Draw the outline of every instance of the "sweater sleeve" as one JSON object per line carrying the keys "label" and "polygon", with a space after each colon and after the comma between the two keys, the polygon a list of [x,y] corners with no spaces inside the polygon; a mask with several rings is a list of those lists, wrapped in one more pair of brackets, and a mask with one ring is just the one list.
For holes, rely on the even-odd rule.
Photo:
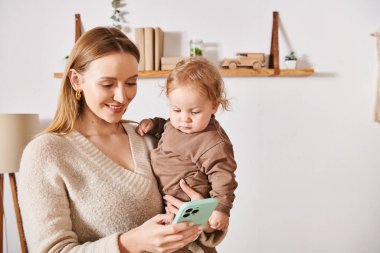
{"label": "sweater sleeve", "polygon": [[46,138],[41,136],[29,143],[24,151],[20,166],[20,171],[18,177],[18,190],[19,202],[23,223],[24,230],[29,252],[68,252],[72,253],[77,252],[82,252],[86,253],[95,252],[119,252],[118,243],[119,234],[116,233],[92,242],[79,243],[78,238],[72,227],[69,197],[66,190],[64,180],[60,175],[59,170],[59,148],[55,145],[50,145],[58,136]]}
{"label": "sweater sleeve", "polygon": [[234,159],[233,149],[231,144],[225,142],[221,142],[216,145],[208,150],[198,159],[197,164],[207,176],[212,188],[210,192],[210,196],[218,198],[218,204],[216,210],[226,213],[228,215],[230,215],[230,209],[232,208],[232,204],[235,197],[234,192],[237,186],[234,173],[236,169],[236,163]]}

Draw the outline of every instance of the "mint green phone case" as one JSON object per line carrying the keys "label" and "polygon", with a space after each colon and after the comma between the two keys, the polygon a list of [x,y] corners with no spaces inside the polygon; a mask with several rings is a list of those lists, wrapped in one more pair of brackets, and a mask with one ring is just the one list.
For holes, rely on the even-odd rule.
{"label": "mint green phone case", "polygon": [[173,224],[183,222],[193,222],[194,224],[201,225],[205,225],[217,205],[217,199],[213,198],[206,198],[208,199],[204,199],[187,202],[181,205],[173,221]]}

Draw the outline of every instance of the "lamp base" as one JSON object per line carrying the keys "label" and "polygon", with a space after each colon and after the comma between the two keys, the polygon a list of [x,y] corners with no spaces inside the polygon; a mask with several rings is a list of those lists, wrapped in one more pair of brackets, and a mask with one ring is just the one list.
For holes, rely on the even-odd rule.
{"label": "lamp base", "polygon": [[[11,188],[13,200],[14,209],[15,211],[17,224],[18,228],[19,236],[21,247],[21,252],[24,253],[28,253],[27,249],[26,242],[22,225],[22,221],[20,213],[19,205],[18,204],[17,189],[15,173],[9,173],[10,186]],[[3,227],[4,207],[3,203],[4,191],[4,174],[0,174],[0,203],[1,201],[0,208],[0,241],[0,253],[3,253]]]}

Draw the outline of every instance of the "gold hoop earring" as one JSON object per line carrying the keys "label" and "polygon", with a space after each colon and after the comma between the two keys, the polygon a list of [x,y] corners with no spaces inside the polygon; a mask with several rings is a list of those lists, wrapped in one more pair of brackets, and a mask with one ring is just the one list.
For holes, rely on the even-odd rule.
{"label": "gold hoop earring", "polygon": [[81,95],[81,90],[80,89],[76,89],[75,95],[75,99],[78,101],[82,100],[81,99],[82,93]]}

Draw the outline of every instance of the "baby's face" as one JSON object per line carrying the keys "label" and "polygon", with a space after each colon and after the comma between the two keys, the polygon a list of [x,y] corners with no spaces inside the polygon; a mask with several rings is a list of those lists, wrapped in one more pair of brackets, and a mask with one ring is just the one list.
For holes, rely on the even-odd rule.
{"label": "baby's face", "polygon": [[185,86],[179,87],[170,92],[168,96],[170,109],[170,121],[174,128],[179,130],[184,133],[194,133],[199,132],[205,129],[208,125],[212,115],[217,111],[218,106],[208,99],[208,97],[200,92],[190,84]]}

